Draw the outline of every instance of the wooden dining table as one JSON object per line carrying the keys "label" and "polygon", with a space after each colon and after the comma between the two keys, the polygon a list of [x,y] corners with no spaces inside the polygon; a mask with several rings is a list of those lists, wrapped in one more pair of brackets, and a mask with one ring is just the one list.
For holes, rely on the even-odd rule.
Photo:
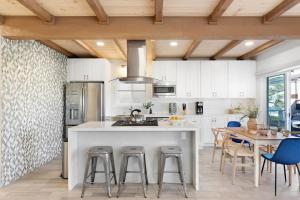
{"label": "wooden dining table", "polygon": [[283,135],[283,134],[279,132],[275,135],[269,134],[265,136],[258,134],[254,134],[245,128],[241,127],[237,127],[235,128],[231,127],[227,127],[226,130],[233,133],[239,137],[240,138],[248,141],[254,145],[254,150],[253,148],[254,154],[254,183],[256,187],[259,187],[260,179],[260,151],[259,147],[263,145],[275,145],[273,146],[279,145],[279,144],[282,140],[288,138]]}

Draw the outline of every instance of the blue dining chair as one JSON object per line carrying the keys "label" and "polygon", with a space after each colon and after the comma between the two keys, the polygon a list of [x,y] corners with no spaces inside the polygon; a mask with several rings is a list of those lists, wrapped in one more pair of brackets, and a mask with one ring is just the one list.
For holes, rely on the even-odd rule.
{"label": "blue dining chair", "polygon": [[[237,121],[230,121],[227,123],[227,127],[241,127],[241,123]],[[240,143],[243,141],[241,140],[236,138],[232,138],[231,140],[236,143]],[[245,139],[244,144],[247,144],[248,145],[250,150],[251,150],[251,143],[249,141],[246,140]]]}
{"label": "blue dining chair", "polygon": [[270,153],[266,153],[261,155],[264,159],[263,164],[261,171],[261,175],[262,175],[266,159],[267,160],[275,163],[275,197],[277,193],[277,164],[282,164],[284,167],[284,171],[286,174],[285,169],[285,165],[295,165],[297,169],[298,173],[299,177],[300,176],[300,172],[299,168],[297,164],[300,163],[300,138],[289,138],[282,140],[274,154]]}

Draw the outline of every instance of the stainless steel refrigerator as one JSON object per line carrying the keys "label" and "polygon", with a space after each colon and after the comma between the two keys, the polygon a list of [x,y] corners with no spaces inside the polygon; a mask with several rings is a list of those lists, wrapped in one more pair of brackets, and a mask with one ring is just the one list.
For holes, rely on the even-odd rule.
{"label": "stainless steel refrigerator", "polygon": [[65,98],[64,127],[63,142],[64,140],[63,151],[63,156],[62,177],[67,179],[68,169],[67,171],[68,165],[67,166],[68,159],[68,152],[67,148],[68,144],[68,127],[74,126],[90,121],[105,121],[104,94],[104,82],[72,82],[65,85]]}

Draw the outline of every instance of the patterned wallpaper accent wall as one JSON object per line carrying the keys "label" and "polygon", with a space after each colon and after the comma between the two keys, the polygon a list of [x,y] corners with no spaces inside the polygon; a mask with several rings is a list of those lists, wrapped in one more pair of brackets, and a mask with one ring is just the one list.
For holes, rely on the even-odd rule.
{"label": "patterned wallpaper accent wall", "polygon": [[6,39],[0,37],[0,60],[1,74],[0,72],[1,106],[2,111],[0,114],[2,119],[0,125],[1,130],[0,135],[1,151],[0,155],[1,163],[0,169],[1,174],[0,185],[5,185],[53,159],[61,154],[62,142],[61,140],[63,127],[62,125],[63,115],[63,85],[66,80],[66,74],[67,58],[63,55],[35,41],[19,41]]}

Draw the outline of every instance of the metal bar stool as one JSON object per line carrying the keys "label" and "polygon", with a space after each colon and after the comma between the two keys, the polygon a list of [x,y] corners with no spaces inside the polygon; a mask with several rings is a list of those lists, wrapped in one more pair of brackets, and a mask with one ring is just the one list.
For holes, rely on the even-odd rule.
{"label": "metal bar stool", "polygon": [[[144,147],[140,146],[125,146],[127,147],[123,147],[122,152],[121,150],[122,158],[120,168],[120,172],[119,179],[117,197],[121,196],[120,195],[121,189],[121,184],[124,184],[126,180],[126,174],[129,173],[140,173],[144,196],[146,199],[146,185],[148,185],[148,181],[146,164],[145,153]],[[139,171],[129,171],[127,170],[128,166],[128,162],[129,158],[137,158],[139,163]]]}
{"label": "metal bar stool", "polygon": [[[158,182],[159,186],[158,191],[158,198],[160,198],[161,191],[163,182],[163,179],[164,173],[178,173],[179,175],[180,180],[183,187],[184,192],[186,199],[187,197],[186,186],[183,169],[183,154],[182,149],[178,146],[162,146],[160,150],[160,156],[158,174]],[[177,162],[178,171],[164,171],[165,165],[165,163],[167,158],[175,158]]]}
{"label": "metal bar stool", "polygon": [[[90,148],[87,152],[88,156],[85,169],[83,182],[82,189],[81,198],[85,197],[84,196],[85,188],[87,183],[89,183],[93,184],[95,179],[95,174],[98,173],[105,173],[106,185],[107,193],[108,197],[111,197],[111,179],[113,178],[115,182],[115,184],[117,184],[116,177],[115,166],[114,162],[113,149],[111,146],[95,146]],[[103,161],[104,171],[98,171],[96,170],[97,166],[97,161],[99,157]],[[87,177],[91,177],[91,182],[87,182]],[[90,166],[90,162],[91,164],[91,171],[92,172],[88,173]]]}

